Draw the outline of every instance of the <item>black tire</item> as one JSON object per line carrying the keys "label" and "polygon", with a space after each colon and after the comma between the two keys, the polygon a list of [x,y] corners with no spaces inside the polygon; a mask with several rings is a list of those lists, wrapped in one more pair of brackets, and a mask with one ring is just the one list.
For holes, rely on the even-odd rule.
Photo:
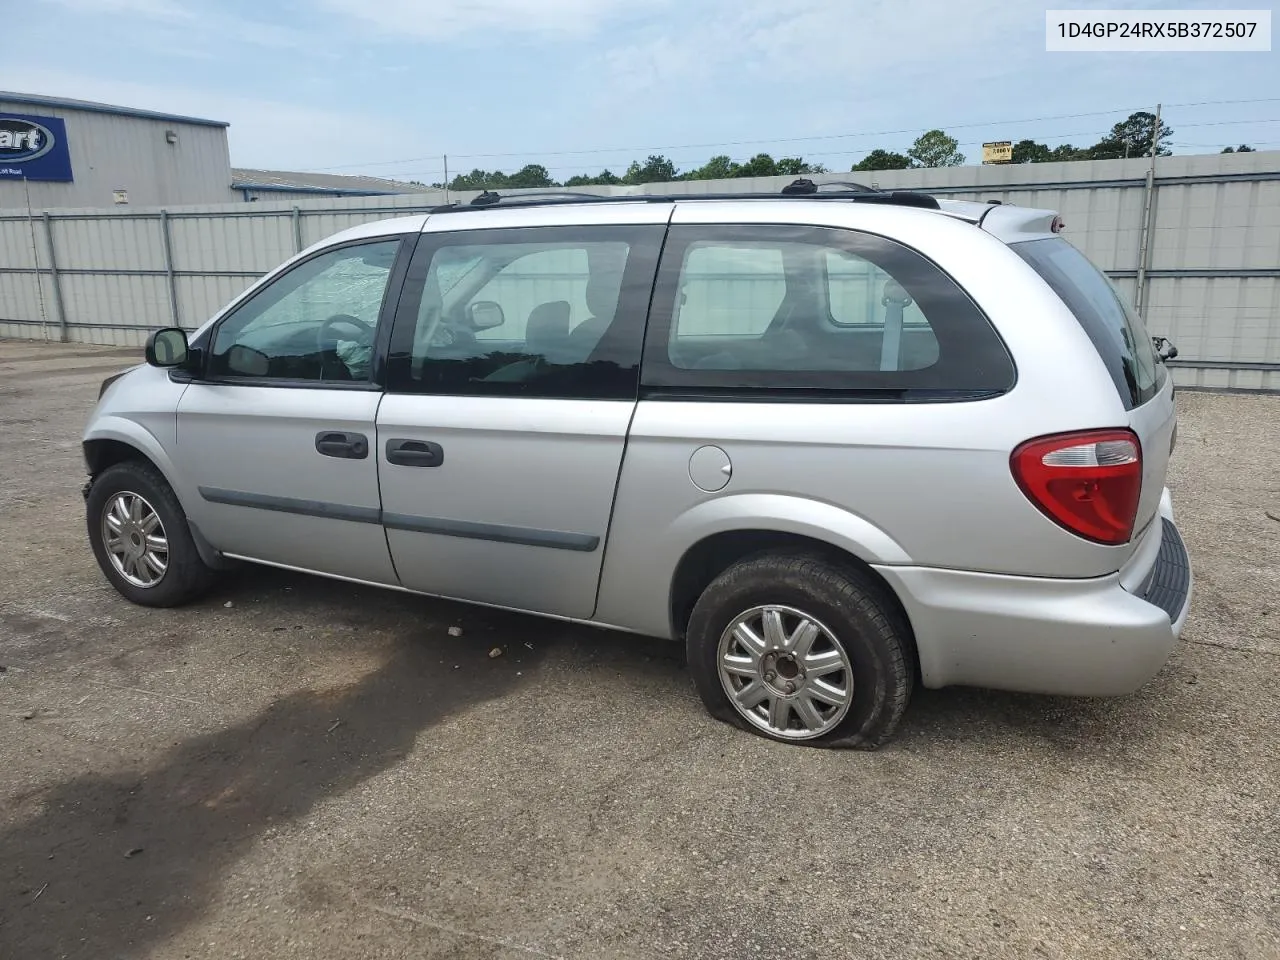
{"label": "black tire", "polygon": [[[726,569],[705,589],[693,609],[686,635],[688,665],[699,693],[710,714],[720,720],[769,739],[809,746],[875,749],[891,738],[910,698],[915,679],[914,658],[909,629],[898,609],[883,595],[883,587],[865,573],[818,556],[770,553],[747,558]],[[833,728],[807,740],[776,736],[746,719],[731,700],[720,677],[718,662],[720,640],[732,622],[744,612],[761,605],[778,605],[800,609],[830,630],[836,646],[842,647],[852,666],[852,694],[846,714]]]}
{"label": "black tire", "polygon": [[[217,579],[217,573],[203,562],[192,537],[185,513],[171,487],[157,469],[148,462],[128,460],[104,469],[93,481],[86,502],[86,520],[89,538],[96,559],[105,576],[122,596],[136,604],[154,607],[173,607],[188,603],[207,592]],[[159,518],[168,542],[168,563],[164,572],[153,586],[141,587],[129,582],[112,564],[103,535],[103,513],[113,496],[123,491],[140,496],[150,504]]]}

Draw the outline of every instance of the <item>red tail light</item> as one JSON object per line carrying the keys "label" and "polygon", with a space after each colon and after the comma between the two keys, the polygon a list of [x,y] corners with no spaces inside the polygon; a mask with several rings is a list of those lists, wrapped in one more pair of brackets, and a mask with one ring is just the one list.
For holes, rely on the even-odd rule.
{"label": "red tail light", "polygon": [[1142,474],[1141,447],[1137,436],[1129,430],[1108,429],[1060,434],[1030,440],[1016,448],[1011,457],[1011,468],[1015,479],[1027,497],[1047,516],[1068,530],[1084,538],[1108,545],[1124,544],[1131,539],[1141,492]]}

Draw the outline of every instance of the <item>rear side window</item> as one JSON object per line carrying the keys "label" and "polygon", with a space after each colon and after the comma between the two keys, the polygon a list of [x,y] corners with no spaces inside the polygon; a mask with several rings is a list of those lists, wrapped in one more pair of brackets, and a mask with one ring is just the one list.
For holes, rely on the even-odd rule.
{"label": "rear side window", "polygon": [[680,305],[675,335],[686,340],[717,337],[760,337],[767,330],[786,294],[785,272],[782,250],[776,245],[731,245],[706,243],[691,245],[686,255],[683,271],[683,299]]}
{"label": "rear side window", "polygon": [[988,395],[1005,391],[1015,382],[1014,366],[996,332],[966,293],[922,255],[885,238],[845,230],[789,225],[673,226],[664,251],[647,334],[642,379],[645,387],[864,395],[887,399],[943,399]]}
{"label": "rear side window", "polygon": [[1011,244],[1011,248],[1033,267],[1066,304],[1090,338],[1108,370],[1127,409],[1142,405],[1152,398],[1163,385],[1165,373],[1142,321],[1121,296],[1108,278],[1068,241],[1059,237]]}
{"label": "rear side window", "polygon": [[635,399],[637,388],[645,317],[663,231],[663,226],[596,225],[495,229],[424,234],[415,251],[397,309],[388,360],[388,389],[397,392],[466,396],[513,396],[576,399]]}

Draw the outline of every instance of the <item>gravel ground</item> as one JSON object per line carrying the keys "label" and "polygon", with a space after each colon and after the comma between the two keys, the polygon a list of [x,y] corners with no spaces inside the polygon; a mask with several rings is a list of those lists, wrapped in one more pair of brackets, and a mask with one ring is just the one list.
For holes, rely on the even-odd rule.
{"label": "gravel ground", "polygon": [[1184,643],[1163,672],[1135,696],[1114,700],[1070,700],[965,690],[919,691],[896,741],[877,753],[826,752],[775,745],[707,719],[673,645],[251,568],[190,609],[155,612],[127,604],[104,583],[85,542],[78,438],[102,377],[138,354],[82,347],[0,342],[0,851],[0,958],[587,958],[691,957],[1280,958],[1280,684],[1280,520],[1280,448],[1280,398],[1184,393],[1171,485],[1198,581]]}

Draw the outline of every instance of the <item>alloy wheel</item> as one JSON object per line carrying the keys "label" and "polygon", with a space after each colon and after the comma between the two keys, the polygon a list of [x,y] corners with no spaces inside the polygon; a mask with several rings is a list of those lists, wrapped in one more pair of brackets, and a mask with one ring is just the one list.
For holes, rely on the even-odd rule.
{"label": "alloy wheel", "polygon": [[853,692],[853,671],[849,656],[834,634],[814,616],[792,607],[772,604],[754,607],[734,617],[722,635],[717,650],[717,666],[723,688],[733,706],[749,723],[775,738],[791,740],[808,740],[830,732],[843,720],[851,704]]}
{"label": "alloy wheel", "polygon": [[131,585],[141,588],[155,587],[163,578],[169,567],[169,543],[160,517],[152,505],[141,495],[127,491],[121,491],[111,496],[103,508],[101,525],[103,543],[112,566]]}

